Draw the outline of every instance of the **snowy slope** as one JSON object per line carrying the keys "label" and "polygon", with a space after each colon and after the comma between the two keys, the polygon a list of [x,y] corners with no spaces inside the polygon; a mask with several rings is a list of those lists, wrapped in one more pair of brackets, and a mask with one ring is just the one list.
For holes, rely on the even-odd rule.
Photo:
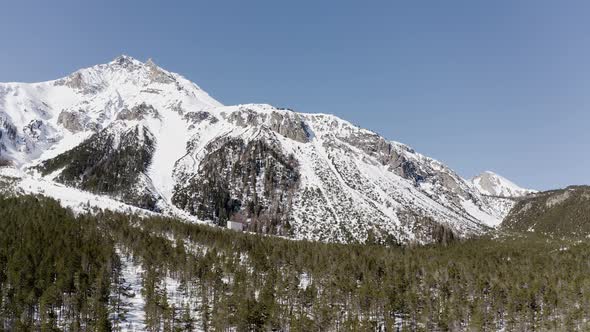
{"label": "snowy slope", "polygon": [[[130,205],[105,195],[99,195],[67,186],[43,177],[35,173],[29,173],[10,167],[0,167],[0,187],[5,183],[10,183],[9,188],[5,193],[11,193],[19,195],[42,195],[51,197],[59,201],[62,206],[69,208],[76,214],[92,213],[97,210],[107,210],[125,213],[149,216],[159,215],[157,213]],[[196,219],[181,211],[175,210],[169,214],[190,221],[197,221]],[[4,193],[1,189],[0,193]]]}
{"label": "snowy slope", "polygon": [[527,189],[520,187],[509,180],[501,176],[490,171],[486,171],[470,180],[477,189],[484,195],[504,197],[520,197],[536,192],[535,190]]}
{"label": "snowy slope", "polygon": [[[223,106],[193,83],[148,61],[144,63],[127,56],[120,56],[111,62],[78,71],[62,79],[40,83],[0,83],[0,162],[20,169],[20,185],[34,192],[45,191],[47,195],[67,198],[68,205],[75,206],[76,197],[87,205],[107,199],[108,203],[95,203],[100,207],[119,204],[149,207],[156,211],[222,224],[227,217],[248,223],[250,230],[307,239],[343,242],[364,241],[371,237],[384,242],[392,239],[397,242],[431,242],[441,224],[461,236],[480,234],[501,222],[507,211],[501,201],[460,176],[441,163],[418,153],[404,144],[389,141],[376,134],[331,115],[299,113],[266,105],[254,104]],[[146,159],[148,164],[130,163],[136,155]]]}
{"label": "snowy slope", "polygon": [[[163,70],[150,61],[143,63],[127,56],[121,56],[109,63],[80,70],[62,79],[39,83],[0,83],[0,126],[4,134],[0,139],[1,145],[0,158],[12,161],[18,166],[28,163],[38,158],[42,159],[54,155],[56,149],[60,151],[79,144],[91,132],[107,127],[122,109],[145,102],[155,107],[166,117],[171,109],[182,107],[198,110],[222,105],[198,87],[181,76]],[[185,128],[176,128],[181,131]]]}

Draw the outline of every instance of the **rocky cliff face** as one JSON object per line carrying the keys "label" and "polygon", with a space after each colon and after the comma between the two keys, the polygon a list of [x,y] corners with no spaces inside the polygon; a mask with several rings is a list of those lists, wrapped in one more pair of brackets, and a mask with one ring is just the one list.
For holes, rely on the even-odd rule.
{"label": "rocky cliff face", "polygon": [[170,73],[149,61],[144,63],[123,55],[107,64],[86,68],[59,80],[34,84],[12,83],[0,84],[0,158],[31,173],[40,171],[44,181],[53,181],[83,190],[108,195],[129,204],[164,213],[192,215],[201,220],[220,224],[229,219],[242,222],[252,231],[316,240],[343,242],[365,241],[392,242],[430,242],[442,238],[480,234],[500,223],[506,211],[500,208],[500,199],[484,195],[472,184],[441,163],[418,153],[404,144],[389,141],[375,133],[358,127],[331,115],[302,113],[256,104],[223,106],[195,85],[178,74]]}

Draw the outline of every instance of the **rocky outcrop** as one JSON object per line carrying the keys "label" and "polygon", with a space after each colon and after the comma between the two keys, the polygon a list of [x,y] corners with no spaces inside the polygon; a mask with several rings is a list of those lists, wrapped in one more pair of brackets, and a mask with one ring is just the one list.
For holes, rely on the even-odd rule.
{"label": "rocky outcrop", "polygon": [[56,81],[55,81],[54,85],[59,86],[65,86],[73,89],[83,94],[88,95],[94,94],[102,90],[104,86],[100,84],[88,82],[83,72],[78,71],[67,77]]}
{"label": "rocky outcrop", "polygon": [[76,133],[84,131],[91,131],[96,132],[100,130],[101,126],[93,121],[87,116],[83,110],[73,111],[68,111],[64,110],[59,114],[57,123],[72,133]]}
{"label": "rocky outcrop", "polygon": [[196,112],[188,112],[183,115],[184,120],[185,120],[189,123],[190,123],[189,129],[193,129],[197,125],[205,121],[207,121],[212,124],[216,124],[219,120],[209,112],[203,111],[198,111]]}
{"label": "rocky outcrop", "polygon": [[81,90],[84,86],[84,80],[82,74],[83,73],[77,72],[72,75],[66,80],[64,82],[65,85],[69,87],[77,90]]}
{"label": "rocky outcrop", "polygon": [[82,112],[77,112],[63,111],[59,114],[57,123],[61,125],[66,129],[73,133],[76,133],[84,130],[85,128],[84,121],[82,120],[84,116]]}
{"label": "rocky outcrop", "polygon": [[174,77],[170,74],[164,71],[155,64],[152,60],[153,59],[148,59],[145,63],[149,70],[149,76],[152,82],[154,82],[163,84],[167,84],[174,83],[175,81]]}
{"label": "rocky outcrop", "polygon": [[154,118],[159,118],[159,114],[157,110],[152,106],[145,103],[135,106],[130,109],[125,108],[117,114],[116,120],[136,120],[136,121],[145,119],[149,117]]}
{"label": "rocky outcrop", "polygon": [[[42,146],[49,143],[53,143],[55,139],[53,136],[53,129],[49,127],[45,121],[40,119],[31,121],[20,128],[20,130],[6,119],[0,116],[0,150],[7,151],[8,147],[13,151],[20,151],[27,154],[32,154],[36,149],[38,145]],[[3,154],[0,151],[0,156]]]}
{"label": "rocky outcrop", "polygon": [[384,165],[388,165],[391,171],[404,178],[410,179],[416,183],[424,180],[429,174],[422,168],[420,164],[408,158],[405,154],[415,154],[414,150],[404,145],[386,140],[377,134],[366,131],[357,130],[349,135],[338,135],[340,139],[372,156]]}
{"label": "rocky outcrop", "polygon": [[431,188],[437,187],[442,190],[435,195],[442,194],[447,196],[448,200],[458,205],[461,199],[472,199],[473,194],[468,186],[462,178],[438,162],[417,153],[411,148],[403,144],[389,141],[374,133],[356,128],[347,130],[344,134],[335,134],[339,139],[359,149],[379,161],[382,165],[387,166],[390,171],[405,179],[411,180],[417,186],[427,182]]}
{"label": "rocky outcrop", "polygon": [[309,141],[310,137],[309,130],[303,118],[300,114],[293,112],[276,110],[269,106],[269,112],[262,112],[253,110],[246,107],[240,107],[239,110],[225,115],[227,121],[235,125],[242,127],[249,127],[264,126],[277,133],[283,136],[296,141],[305,143]]}
{"label": "rocky outcrop", "polygon": [[43,137],[45,124],[42,120],[33,120],[23,128],[23,133],[31,139],[33,140],[37,140],[41,138],[42,135]]}
{"label": "rocky outcrop", "polygon": [[281,135],[299,142],[308,142],[310,134],[309,134],[307,126],[301,117],[301,116],[295,113],[272,112],[270,115],[270,129],[280,134]]}
{"label": "rocky outcrop", "polygon": [[138,68],[138,65],[136,60],[126,55],[120,55],[111,62],[111,64],[117,65],[121,68],[125,69],[128,71],[132,71]]}
{"label": "rocky outcrop", "polygon": [[0,117],[0,139],[6,139],[11,141],[15,141],[17,137],[17,128],[5,119],[6,118]]}

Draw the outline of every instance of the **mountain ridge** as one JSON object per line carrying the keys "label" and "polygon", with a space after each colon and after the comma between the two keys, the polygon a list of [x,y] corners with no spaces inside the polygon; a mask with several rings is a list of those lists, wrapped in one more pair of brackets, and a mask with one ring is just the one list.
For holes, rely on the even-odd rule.
{"label": "mountain ridge", "polygon": [[[0,83],[0,159],[10,160],[14,165],[43,178],[97,194],[110,196],[127,203],[163,213],[189,213],[201,220],[222,225],[228,218],[245,222],[251,231],[315,240],[341,242],[364,241],[372,235],[382,242],[390,238],[399,243],[433,241],[436,228],[442,225],[462,237],[482,234],[501,222],[512,202],[503,198],[490,197],[442,163],[417,152],[405,144],[388,140],[369,130],[360,128],[333,115],[300,113],[263,104],[224,106],[194,84],[180,75],[166,71],[149,60],[145,63],[127,56],[121,56],[108,63],[79,70],[61,79],[39,83]],[[134,164],[131,156],[144,156],[144,163]]]}

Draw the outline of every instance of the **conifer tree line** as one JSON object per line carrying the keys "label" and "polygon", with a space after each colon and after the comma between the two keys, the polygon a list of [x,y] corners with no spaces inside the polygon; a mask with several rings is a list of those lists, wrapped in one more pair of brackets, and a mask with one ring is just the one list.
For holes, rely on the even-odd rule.
{"label": "conifer tree line", "polygon": [[407,247],[353,244],[346,245],[287,240],[275,237],[241,233],[159,217],[144,217],[99,211],[91,215],[74,215],[50,198],[23,196],[0,198],[0,329],[7,331],[118,331],[128,328],[141,306],[141,327],[147,331],[496,331],[583,331],[589,329],[590,305],[590,246],[583,241],[563,240],[530,236],[504,236],[497,239],[483,238],[438,245]]}

